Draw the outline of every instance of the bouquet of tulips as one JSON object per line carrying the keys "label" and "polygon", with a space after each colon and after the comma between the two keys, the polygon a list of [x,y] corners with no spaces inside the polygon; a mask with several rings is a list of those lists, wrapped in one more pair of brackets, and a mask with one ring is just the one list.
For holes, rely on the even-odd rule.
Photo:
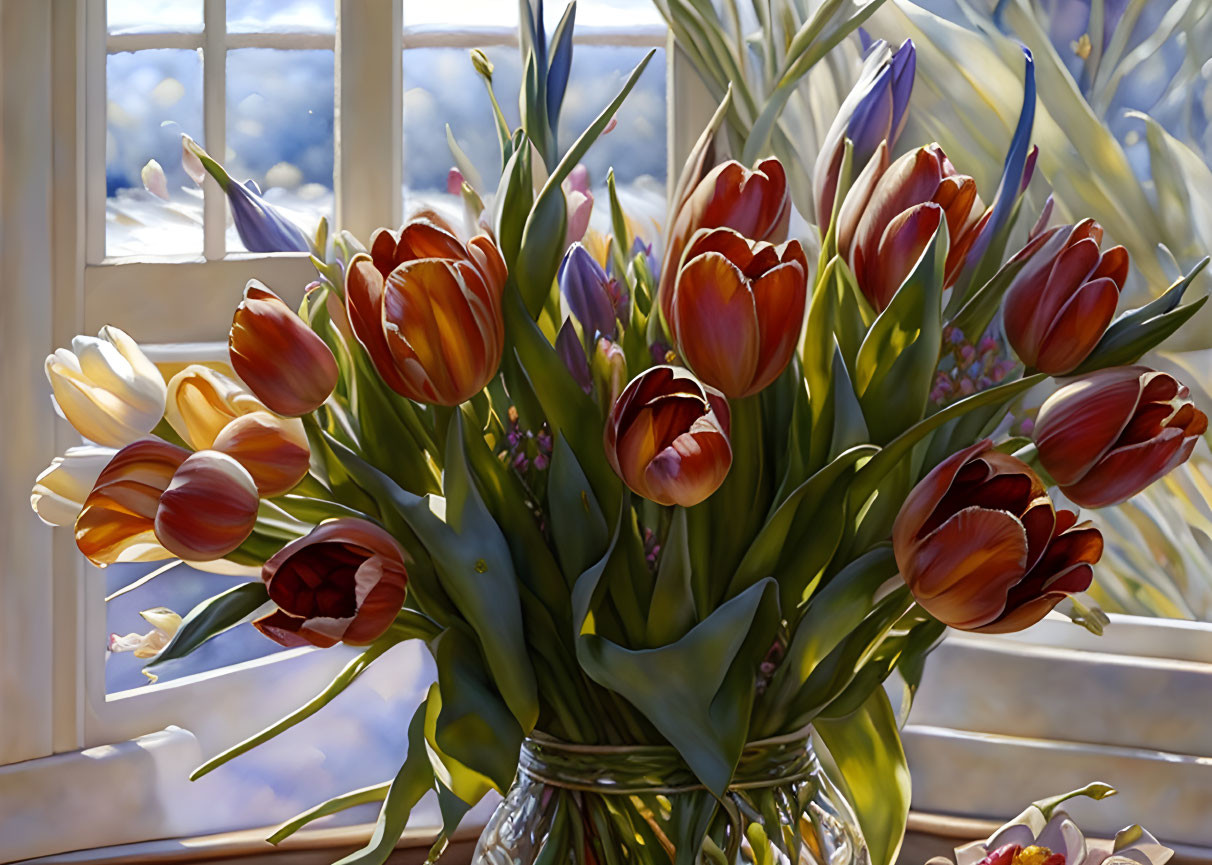
{"label": "bouquet of tulips", "polygon": [[[230,365],[189,365],[166,380],[129,336],[112,327],[52,354],[46,368],[60,409],[94,447],[68,455],[39,478],[34,506],[47,521],[74,525],[79,548],[96,564],[168,559],[259,575],[191,610],[151,666],[182,656],[245,620],[282,645],[367,647],[311,704],[200,767],[199,775],[311,715],[400,640],[424,640],[439,674],[409,725],[409,756],[391,783],[316,806],[274,837],[346,806],[381,798],[380,830],[349,862],[383,862],[422,795],[436,790],[448,837],[474,802],[524,776],[548,785],[528,806],[546,814],[527,861],[680,863],[762,861],[759,845],[804,862],[813,812],[802,786],[739,782],[759,742],[778,749],[810,727],[824,745],[876,865],[893,861],[908,810],[907,774],[885,681],[897,670],[912,691],[926,655],[948,627],[995,633],[1023,629],[1089,586],[1102,549],[1100,530],[1051,497],[1094,508],[1123,501],[1186,459],[1207,421],[1174,377],[1135,364],[1204,304],[1181,302],[1194,272],[1143,307],[1115,313],[1130,260],[1092,221],[1052,226],[1050,207],[1010,246],[1037,152],[1030,144],[1036,93],[1029,53],[1022,112],[991,205],[933,143],[893,157],[913,89],[914,47],[874,45],[813,166],[727,160],[721,126],[733,114],[729,93],[680,171],[662,238],[637,238],[609,181],[610,237],[585,232],[590,198],[578,163],[635,84],[647,58],[593,124],[563,153],[554,132],[568,75],[574,6],[549,42],[524,1],[522,129],[510,131],[497,110],[502,172],[495,196],[460,180],[470,232],[429,213],[360,241],[322,228],[310,243],[318,275],[296,311],[265,285],[250,282],[229,331]],[[221,181],[245,234],[266,248],[298,248],[299,234],[188,139],[187,160]],[[586,779],[622,751],[654,755],[630,795],[605,796]],[[787,177],[810,177],[820,234],[789,239],[793,206]],[[1021,414],[1022,396],[1047,392],[1034,418]],[[561,763],[563,747],[581,756],[581,775]],[[491,91],[492,68],[474,58]]]}

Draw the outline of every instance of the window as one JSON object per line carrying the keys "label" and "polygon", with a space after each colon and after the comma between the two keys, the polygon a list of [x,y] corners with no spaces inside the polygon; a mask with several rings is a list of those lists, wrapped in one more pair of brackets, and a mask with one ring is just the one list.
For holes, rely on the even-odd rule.
{"label": "window", "polygon": [[[6,121],[0,254],[7,283],[0,338],[23,369],[2,384],[7,405],[21,420],[0,450],[0,482],[16,494],[1,512],[0,577],[0,700],[6,720],[0,742],[0,832],[8,855],[33,856],[60,850],[269,824],[357,785],[377,782],[404,747],[399,718],[420,696],[433,674],[421,646],[404,646],[319,715],[281,740],[193,785],[185,777],[197,763],[306,702],[350,659],[352,650],[282,651],[235,628],[192,663],[147,684],[130,654],[104,658],[108,634],[149,630],[137,613],[162,604],[180,613],[228,579],[177,568],[106,605],[104,598],[143,570],[85,568],[68,533],[42,527],[23,502],[33,472],[80,439],[50,408],[40,361],[53,348],[111,322],[133,334],[159,362],[186,362],[221,358],[232,311],[248,278],[257,278],[295,300],[313,272],[305,254],[248,254],[230,230],[226,198],[209,179],[200,190],[181,168],[180,135],[185,132],[222,160],[238,180],[252,179],[309,232],[321,216],[363,238],[444,189],[451,158],[445,142],[445,122],[465,137],[485,126],[483,87],[471,71],[467,50],[483,46],[499,65],[498,95],[515,123],[516,5],[505,0],[468,0],[439,4],[400,0],[67,0],[63,3],[4,5],[0,30],[0,80],[5,108],[20,106],[25,123],[11,136]],[[665,46],[665,27],[645,0],[580,0],[575,74],[595,77],[582,105],[568,100],[561,133],[569,143],[648,48]],[[613,163],[624,195],[643,194],[663,216],[668,134],[679,134],[665,119],[666,70],[663,49],[646,72],[614,130],[586,161],[596,185]],[[15,807],[55,801],[80,784],[109,783],[69,838],[56,837]],[[446,92],[473,83],[465,104],[438,105],[420,137],[408,123],[407,89]],[[167,202],[146,192],[141,171],[154,158],[164,173]],[[487,152],[484,174],[495,183],[494,153]],[[549,29],[564,10],[549,6]],[[460,84],[440,78],[447,63]],[[334,743],[360,742],[357,754]],[[93,776],[107,760],[121,766]],[[141,808],[151,794],[161,809]]]}

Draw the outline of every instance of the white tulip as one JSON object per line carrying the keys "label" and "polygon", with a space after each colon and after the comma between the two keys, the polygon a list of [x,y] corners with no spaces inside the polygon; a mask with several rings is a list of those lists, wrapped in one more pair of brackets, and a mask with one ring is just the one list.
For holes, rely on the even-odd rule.
{"label": "white tulip", "polygon": [[72,350],[60,349],[46,359],[46,372],[61,412],[84,438],[104,446],[120,448],[149,434],[163,417],[167,388],[163,377],[130,336],[117,328],[105,326],[97,337],[78,336],[73,339]]}
{"label": "white tulip", "polygon": [[31,505],[36,514],[46,523],[53,526],[72,525],[79,514],[84,501],[92,489],[99,475],[117,451],[112,448],[95,446],[70,447],[63,456],[56,457],[50,465],[38,475],[30,497]]}

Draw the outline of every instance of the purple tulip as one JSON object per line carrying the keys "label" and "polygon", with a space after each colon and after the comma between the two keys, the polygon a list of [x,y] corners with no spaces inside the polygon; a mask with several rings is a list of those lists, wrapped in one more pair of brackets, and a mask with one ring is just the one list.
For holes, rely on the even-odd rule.
{"label": "purple tulip", "polygon": [[555,347],[558,354],[573,378],[586,394],[591,393],[593,388],[591,372],[586,352],[577,335],[570,319],[566,318],[557,335]]}
{"label": "purple tulip", "polygon": [[559,287],[572,313],[581,325],[586,337],[590,340],[602,335],[612,340],[617,337],[617,317],[613,295],[619,293],[610,289],[610,280],[602,267],[582,244],[574,243],[568,250],[560,266],[558,274]]}
{"label": "purple tulip", "polygon": [[203,171],[213,177],[229,198],[234,223],[241,241],[249,252],[309,252],[310,246],[303,232],[263,198],[257,184],[250,179],[241,184],[233,179],[224,168],[187,135],[182,135],[182,161],[186,171],[200,187],[203,177]]}
{"label": "purple tulip", "polygon": [[853,145],[851,175],[857,175],[875,153],[881,143],[887,139],[890,149],[895,145],[907,118],[907,108],[915,77],[916,57],[913,42],[907,39],[894,53],[884,40],[878,40],[871,45],[858,81],[844,101],[824,140],[814,171],[813,190],[817,221],[823,233],[827,230],[840,178],[845,141],[849,139]]}

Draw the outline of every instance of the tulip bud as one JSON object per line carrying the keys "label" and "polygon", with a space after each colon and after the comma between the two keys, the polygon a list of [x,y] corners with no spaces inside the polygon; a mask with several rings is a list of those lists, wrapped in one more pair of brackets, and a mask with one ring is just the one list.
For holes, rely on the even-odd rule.
{"label": "tulip bud", "polygon": [[204,450],[191,455],[181,463],[160,498],[154,521],[155,536],[168,551],[187,561],[207,561],[221,558],[237,549],[251,533],[256,522],[259,499],[256,486],[250,473],[230,456],[213,450]]}
{"label": "tulip bud", "polygon": [[265,406],[237,381],[211,368],[198,364],[191,364],[173,376],[168,383],[168,396],[164,415],[175,432],[196,451],[210,448],[219,434],[228,423],[245,414],[265,410]]}
{"label": "tulip bud", "polygon": [[164,379],[132,338],[118,328],[107,326],[102,328],[98,337],[77,336],[73,339],[72,350],[59,349],[47,358],[45,368],[57,403],[64,416],[84,438],[106,447],[119,448],[149,434],[164,416],[166,387]]}
{"label": "tulip bud", "polygon": [[355,645],[370,644],[390,627],[405,600],[407,580],[405,554],[393,537],[375,524],[359,519],[344,518],[324,522],[305,536],[289,543],[265,563],[262,574],[270,598],[280,609],[252,622],[262,633],[285,646],[314,645],[327,648],[340,641]]}
{"label": "tulip bud", "polygon": [[605,338],[598,338],[591,365],[592,377],[605,413],[615,404],[627,382],[627,364],[625,355],[621,346]]}
{"label": "tulip bud", "polygon": [[101,472],[92,490],[86,498],[75,524],[76,543],[81,552],[95,564],[102,566],[115,563],[156,561],[173,557],[156,538],[154,524],[161,495],[168,486],[178,468],[190,454],[184,449],[157,439],[145,439],[133,443],[119,451]]}
{"label": "tulip bud", "polygon": [[959,175],[937,143],[909,152],[881,171],[888,148],[882,144],[845,198],[838,219],[838,251],[847,258],[859,288],[877,313],[883,310],[912,271],[938,226],[938,215],[929,212],[936,206],[941,209],[947,225],[950,244],[945,266],[945,286],[950,286],[958,278],[968,251],[979,233],[984,209],[971,176]]}
{"label": "tulip bud", "polygon": [[1088,589],[1103,547],[1101,534],[1088,523],[1077,524],[1075,512],[1055,509],[1040,478],[1022,461],[993,449],[986,439],[943,460],[909,493],[893,525],[893,547],[900,573],[921,606],[942,623],[958,629],[994,633],[1016,632],[1039,621],[1069,594]]}
{"label": "tulip bud", "polygon": [[1103,232],[1098,222],[1088,219],[1076,225],[1056,227],[1032,240],[1019,255],[1028,259],[1012,281],[1005,295],[1004,321],[1007,338],[1024,365],[1052,375],[1063,375],[1077,368],[1094,349],[1111,322],[1128,272],[1129,258],[1124,246],[1115,246],[1100,254],[1099,247]]}
{"label": "tulip bud", "polygon": [[914,81],[916,64],[915,48],[911,40],[906,40],[894,54],[884,40],[878,40],[870,47],[859,79],[842,104],[822,144],[813,175],[813,190],[817,221],[823,235],[827,232],[842,167],[845,140],[852,141],[852,171],[858,173],[875,154],[881,143],[886,141],[890,148],[895,146],[907,118],[906,112]]}
{"label": "tulip bud", "polygon": [[1208,426],[1207,416],[1189,400],[1189,389],[1168,374],[1140,366],[1104,369],[1072,381],[1057,390],[1041,406],[1033,432],[1040,462],[1070,500],[1087,508],[1106,507],[1126,500],[1186,461]]}
{"label": "tulip bud", "polygon": [[494,66],[482,49],[473,49],[470,53],[472,64],[476,72],[489,83],[491,83],[494,70]]}
{"label": "tulip bud", "polygon": [[730,415],[727,401],[721,393],[697,380],[687,369],[658,365],[639,374],[628,384],[611,410],[604,433],[605,454],[615,471],[632,491],[659,504],[690,507],[708,498],[723,482],[731,466]]}
{"label": "tulip bud", "polygon": [[609,285],[612,281],[606,274],[604,269],[581,243],[574,243],[568,250],[561,263],[557,277],[560,290],[570,310],[580,324],[587,338],[592,339],[601,336],[614,340],[618,335],[617,314]]}
{"label": "tulip bud", "polygon": [[337,384],[338,370],[333,354],[320,336],[314,331],[274,293],[256,280],[251,280],[246,287],[243,300],[235,312],[229,336],[229,351],[232,367],[240,378],[267,407],[281,415],[298,416],[309,413],[324,403]]}
{"label": "tulip bud", "polygon": [[593,381],[588,360],[583,346],[571,319],[565,319],[557,335],[555,346],[556,351],[573,378],[587,395],[593,392]]}
{"label": "tulip bud", "polygon": [[76,520],[85,500],[93,488],[100,474],[116,454],[115,449],[93,446],[70,447],[63,456],[56,457],[49,466],[38,475],[31,494],[31,507],[44,523],[54,526],[72,525]]}
{"label": "tulip bud", "polygon": [[244,467],[253,478],[260,496],[268,498],[284,494],[296,486],[309,473],[310,449],[303,426],[296,421],[283,419],[262,411],[244,415],[228,423],[214,440],[212,449],[232,457]]}
{"label": "tulip bud", "polygon": [[561,186],[566,198],[567,226],[565,241],[565,247],[582,239],[588,227],[594,202],[594,198],[590,190],[588,170],[583,164],[578,164],[571,172]]}
{"label": "tulip bud", "polygon": [[700,230],[686,249],[669,304],[671,315],[666,321],[679,352],[700,379],[730,397],[739,398],[760,392],[778,377],[790,361],[799,340],[807,302],[808,265],[800,244],[793,240],[780,247],[749,241],[731,229]]}
{"label": "tulip bud", "polygon": [[473,397],[494,377],[505,345],[501,297],[507,273],[498,249],[487,236],[476,236],[465,247],[451,234],[427,220],[408,223],[394,243],[391,235],[380,231],[372,241],[371,253],[355,255],[346,274],[346,294],[352,328],[384,381],[398,393],[417,402],[455,406]]}
{"label": "tulip bud", "polygon": [[759,162],[752,171],[735,161],[722,162],[706,174],[678,205],[672,221],[662,264],[658,292],[661,299],[661,311],[667,326],[672,317],[671,304],[674,283],[686,246],[698,230],[704,228],[730,228],[747,238],[778,244],[786,240],[791,210],[785,171],[777,159],[769,158]]}

